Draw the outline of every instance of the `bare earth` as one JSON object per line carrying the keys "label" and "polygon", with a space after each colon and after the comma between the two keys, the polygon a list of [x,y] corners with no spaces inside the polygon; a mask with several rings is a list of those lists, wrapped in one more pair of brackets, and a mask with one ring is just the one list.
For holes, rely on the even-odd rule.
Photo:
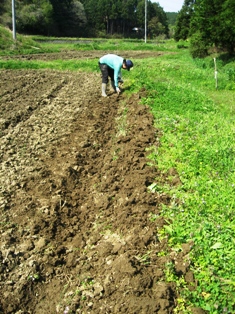
{"label": "bare earth", "polygon": [[[174,313],[177,303],[177,289],[173,283],[167,281],[168,262],[172,262],[176,275],[183,276],[188,283],[193,283],[193,276],[189,269],[189,256],[190,246],[185,244],[181,252],[176,253],[167,246],[167,240],[159,241],[158,234],[165,221],[159,215],[162,203],[167,204],[171,201],[168,196],[160,193],[151,193],[148,187],[153,183],[171,179],[171,184],[181,184],[174,169],[170,169],[169,178],[148,164],[146,147],[159,145],[160,132],[153,125],[153,118],[148,108],[140,104],[141,97],[146,96],[144,90],[128,99],[124,91],[119,97],[110,90],[106,99],[100,96],[101,77],[98,73],[63,72],[47,70],[0,70],[0,213],[1,217],[0,284],[0,313],[26,314],[85,313],[165,314]],[[56,55],[18,56],[26,59],[99,58],[101,52],[75,52]],[[134,56],[132,51],[132,59],[149,55],[138,52]],[[194,313],[203,313],[198,309],[194,309]]]}

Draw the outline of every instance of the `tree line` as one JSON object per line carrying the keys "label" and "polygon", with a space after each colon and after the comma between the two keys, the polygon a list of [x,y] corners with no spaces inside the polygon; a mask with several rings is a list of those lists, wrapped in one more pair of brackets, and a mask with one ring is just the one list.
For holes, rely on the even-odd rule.
{"label": "tree line", "polygon": [[[127,36],[130,37],[133,35],[143,37],[143,33],[145,26],[145,0],[52,0],[15,0],[16,18],[17,32],[25,34],[34,34],[50,36],[85,37],[101,37],[109,35],[114,35],[123,37]],[[153,3],[149,0],[147,2],[148,37],[153,38],[160,35],[169,36],[169,30],[167,17],[162,7],[157,3]],[[11,28],[12,23],[11,16],[12,9],[10,0],[1,0],[0,5],[0,24]]]}
{"label": "tree line", "polygon": [[205,57],[211,52],[215,51],[218,52],[227,52],[231,54],[235,53],[235,0],[185,0],[183,5],[177,16],[174,37],[176,41],[190,39],[190,49],[193,57]]}
{"label": "tree line", "polygon": [[[15,0],[16,14],[16,27],[18,33],[51,36],[78,37],[101,37],[114,36],[122,38],[125,37],[136,37],[143,38],[145,27],[145,0],[30,0]],[[233,54],[235,50],[235,0],[185,0],[181,10],[177,13],[164,12],[163,8],[158,3],[147,0],[147,32],[148,38],[154,38],[160,36],[167,38],[173,34],[175,41],[186,40],[190,40],[190,50],[193,57],[203,57],[214,51],[225,51]],[[12,12],[11,1],[7,0],[0,0],[0,24],[12,28]]]}

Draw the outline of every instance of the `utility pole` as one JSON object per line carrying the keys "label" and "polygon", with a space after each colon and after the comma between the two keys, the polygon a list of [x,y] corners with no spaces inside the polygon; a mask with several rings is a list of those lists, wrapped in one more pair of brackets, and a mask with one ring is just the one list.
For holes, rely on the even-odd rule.
{"label": "utility pole", "polygon": [[147,0],[145,0],[145,44],[147,41]]}
{"label": "utility pole", "polygon": [[12,27],[13,35],[13,39],[16,40],[16,25],[15,10],[15,0],[12,0]]}

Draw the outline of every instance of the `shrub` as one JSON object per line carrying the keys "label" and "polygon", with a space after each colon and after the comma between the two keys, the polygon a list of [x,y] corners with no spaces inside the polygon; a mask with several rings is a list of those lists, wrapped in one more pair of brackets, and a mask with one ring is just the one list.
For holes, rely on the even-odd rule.
{"label": "shrub", "polygon": [[200,33],[198,32],[191,37],[190,46],[190,52],[193,58],[203,58],[207,56],[208,54],[208,46],[203,39]]}

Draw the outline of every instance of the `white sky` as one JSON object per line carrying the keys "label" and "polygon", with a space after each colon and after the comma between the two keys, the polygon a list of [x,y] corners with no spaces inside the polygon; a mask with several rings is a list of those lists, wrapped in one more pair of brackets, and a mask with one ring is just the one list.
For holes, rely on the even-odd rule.
{"label": "white sky", "polygon": [[155,0],[152,2],[158,2],[161,7],[162,7],[165,12],[176,12],[180,11],[184,3],[184,0]]}

